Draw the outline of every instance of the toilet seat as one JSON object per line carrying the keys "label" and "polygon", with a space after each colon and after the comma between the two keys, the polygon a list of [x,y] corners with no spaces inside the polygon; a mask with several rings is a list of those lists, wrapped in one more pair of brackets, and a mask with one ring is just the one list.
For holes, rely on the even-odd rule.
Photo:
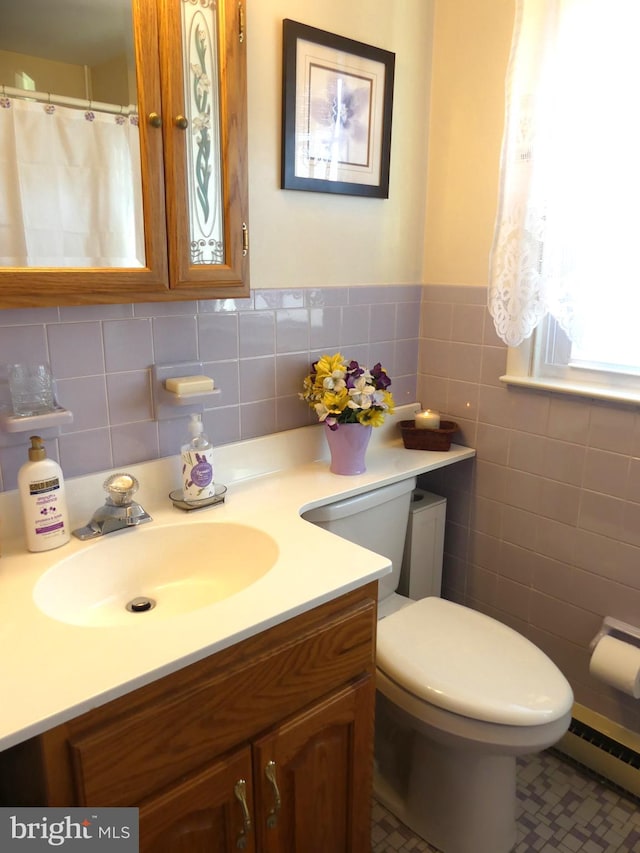
{"label": "toilet seat", "polygon": [[543,725],[565,717],[572,707],[573,697],[570,686],[560,671],[544,653],[518,632],[481,613],[440,598],[430,597],[412,603],[378,622],[377,665],[379,670],[402,689],[423,702],[471,719],[511,726],[530,726]]}

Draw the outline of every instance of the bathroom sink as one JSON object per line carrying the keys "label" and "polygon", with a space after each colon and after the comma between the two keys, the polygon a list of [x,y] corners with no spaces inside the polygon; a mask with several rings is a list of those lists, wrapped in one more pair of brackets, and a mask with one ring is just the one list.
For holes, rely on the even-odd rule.
{"label": "bathroom sink", "polygon": [[202,522],[143,528],[112,534],[63,559],[44,573],[35,586],[33,594],[36,605],[47,615],[62,622],[88,627],[135,625],[193,611],[227,598],[250,586],[269,571],[278,559],[278,545],[268,534],[248,525],[230,523]]}

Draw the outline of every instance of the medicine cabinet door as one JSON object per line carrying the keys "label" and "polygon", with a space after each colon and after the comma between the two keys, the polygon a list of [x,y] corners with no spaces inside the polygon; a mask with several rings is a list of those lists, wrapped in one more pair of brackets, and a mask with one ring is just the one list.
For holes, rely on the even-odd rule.
{"label": "medicine cabinet door", "polygon": [[170,0],[161,5],[161,30],[160,49],[163,74],[163,122],[170,276],[171,288],[192,293],[218,286],[220,296],[248,295],[248,237],[246,83],[246,39],[244,5],[236,0]]}

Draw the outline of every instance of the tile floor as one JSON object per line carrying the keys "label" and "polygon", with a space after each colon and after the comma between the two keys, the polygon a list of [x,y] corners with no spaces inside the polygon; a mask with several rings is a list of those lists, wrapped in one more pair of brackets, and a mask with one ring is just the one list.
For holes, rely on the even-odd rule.
{"label": "tile floor", "polygon": [[[518,761],[518,837],[513,853],[640,853],[640,804],[632,797],[604,785],[587,771],[567,761],[554,750]],[[436,849],[416,837],[380,804],[373,802],[372,853],[431,853]]]}

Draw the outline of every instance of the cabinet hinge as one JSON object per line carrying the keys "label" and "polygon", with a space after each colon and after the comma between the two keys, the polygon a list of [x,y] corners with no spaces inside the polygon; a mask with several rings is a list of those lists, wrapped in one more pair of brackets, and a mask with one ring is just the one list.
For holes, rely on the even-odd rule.
{"label": "cabinet hinge", "polygon": [[248,229],[247,225],[243,221],[242,226],[242,255],[245,256],[248,254],[249,246]]}
{"label": "cabinet hinge", "polygon": [[239,41],[241,44],[244,42],[245,30],[245,18],[244,7],[241,1],[238,4],[238,26],[239,28],[238,33]]}

